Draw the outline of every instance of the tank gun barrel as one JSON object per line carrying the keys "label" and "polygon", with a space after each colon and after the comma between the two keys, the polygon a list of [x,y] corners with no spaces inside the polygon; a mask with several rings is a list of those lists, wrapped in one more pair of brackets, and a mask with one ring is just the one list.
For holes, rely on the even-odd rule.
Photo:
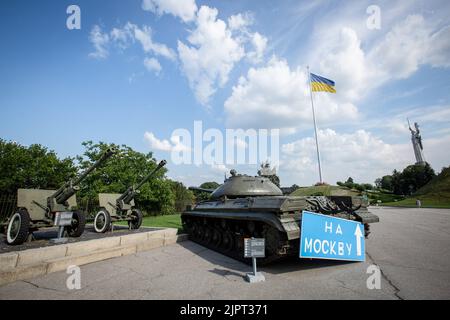
{"label": "tank gun barrel", "polygon": [[216,190],[212,189],[209,189],[197,187],[189,187],[188,189],[192,191],[197,191],[209,193],[212,193]]}
{"label": "tank gun barrel", "polygon": [[117,200],[118,205],[120,208],[120,203],[127,204],[129,204],[134,198],[138,192],[140,188],[162,168],[167,164],[167,160],[162,160],[154,170],[153,170],[135,186],[134,187],[132,186],[127,189]]}

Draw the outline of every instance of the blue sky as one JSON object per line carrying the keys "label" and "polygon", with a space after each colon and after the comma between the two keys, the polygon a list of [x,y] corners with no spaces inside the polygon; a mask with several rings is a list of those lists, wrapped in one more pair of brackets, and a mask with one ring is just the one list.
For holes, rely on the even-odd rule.
{"label": "blue sky", "polygon": [[[234,165],[213,167],[205,166],[176,165],[170,162],[170,151],[175,148],[171,135],[177,127],[192,130],[194,121],[202,120],[204,128],[216,128],[223,131],[228,128],[277,128],[281,130],[279,174],[283,185],[317,183],[312,125],[305,67],[309,64],[313,72],[336,81],[337,94],[317,93],[315,97],[325,180],[332,183],[352,175],[356,181],[372,182],[377,177],[414,162],[406,116],[421,124],[426,158],[436,170],[450,164],[448,152],[450,145],[450,4],[446,1],[276,1],[223,1],[168,0],[40,1],[5,0],[0,3],[0,36],[3,42],[0,52],[0,137],[26,145],[40,143],[54,150],[61,156],[73,156],[82,152],[81,142],[87,140],[122,143],[144,152],[153,150],[157,158],[169,159],[169,176],[190,185],[207,180],[221,181],[225,172]],[[66,9],[72,3],[81,8],[81,30],[68,30]],[[366,22],[370,15],[365,11],[372,3],[380,7],[380,29],[368,29]],[[240,171],[255,175],[258,166],[237,166]]]}

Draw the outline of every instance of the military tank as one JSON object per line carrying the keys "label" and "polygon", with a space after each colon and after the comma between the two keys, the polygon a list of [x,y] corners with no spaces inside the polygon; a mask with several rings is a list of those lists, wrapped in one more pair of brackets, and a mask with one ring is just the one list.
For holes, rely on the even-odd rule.
{"label": "military tank", "polygon": [[225,180],[224,184],[213,190],[192,187],[189,189],[211,193],[209,200],[200,202],[193,207],[188,207],[181,217],[183,225],[191,240],[211,249],[241,261],[250,262],[244,256],[244,239],[253,237],[258,238],[265,238],[266,247],[265,258],[260,260],[264,264],[293,255],[298,256],[301,220],[303,210],[314,212],[360,222],[364,224],[366,238],[369,233],[369,224],[379,221],[378,217],[367,210],[368,203],[361,198],[357,197],[289,196],[283,195],[279,187],[268,178],[263,176],[251,176],[239,174],[234,170],[230,171],[231,176]]}

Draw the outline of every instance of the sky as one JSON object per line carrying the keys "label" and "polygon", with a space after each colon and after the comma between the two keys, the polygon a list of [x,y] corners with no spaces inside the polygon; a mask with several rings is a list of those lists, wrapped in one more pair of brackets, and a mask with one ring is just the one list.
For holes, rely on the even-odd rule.
{"label": "sky", "polygon": [[[450,1],[269,1],[129,0],[96,0],[46,1],[5,0],[0,2],[0,36],[2,43],[0,54],[0,138],[26,145],[37,143],[47,146],[61,157],[74,156],[83,152],[82,142],[89,140],[125,144],[141,152],[153,152],[156,159],[168,159],[169,177],[189,185],[197,185],[206,181],[222,182],[225,174],[232,168],[250,175],[256,175],[258,164],[236,165],[228,163],[211,165],[177,164],[172,161],[172,152],[190,149],[173,134],[178,128],[193,132],[194,121],[201,121],[204,129],[217,129],[225,135],[226,129],[280,129],[278,170],[282,186],[314,184],[319,180],[318,175],[307,67],[314,73],[336,81],[336,93],[313,93],[324,181],[333,184],[350,176],[357,182],[369,182],[415,162],[407,120],[419,123],[423,140],[425,160],[437,171],[450,163]],[[65,12],[71,4],[80,8],[80,29],[68,29],[67,21],[73,12]],[[248,149],[248,141],[236,141],[237,148]]]}

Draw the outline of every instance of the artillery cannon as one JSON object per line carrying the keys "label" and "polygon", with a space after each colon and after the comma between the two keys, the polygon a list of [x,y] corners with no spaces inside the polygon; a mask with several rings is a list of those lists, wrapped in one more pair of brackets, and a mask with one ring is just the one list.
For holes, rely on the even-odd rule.
{"label": "artillery cannon", "polygon": [[56,226],[64,226],[70,237],[79,237],[84,232],[85,224],[85,214],[77,210],[71,211],[76,205],[76,192],[80,189],[79,185],[88,175],[105,162],[116,152],[115,149],[107,149],[105,153],[90,167],[77,178],[73,181],[69,180],[57,190],[27,189],[18,189],[17,194],[17,209],[13,215],[9,218],[7,230],[7,243],[13,245],[21,244],[26,241],[29,235],[41,228]]}
{"label": "artillery cannon", "polygon": [[154,170],[153,170],[135,186],[131,186],[122,194],[109,194],[103,193],[99,194],[99,201],[100,209],[94,219],[94,228],[96,232],[103,233],[111,229],[112,223],[120,221],[128,221],[129,229],[139,229],[142,223],[142,212],[138,209],[134,208],[135,204],[134,199],[139,192],[139,189],[163,167],[167,164],[166,160],[162,160]]}

